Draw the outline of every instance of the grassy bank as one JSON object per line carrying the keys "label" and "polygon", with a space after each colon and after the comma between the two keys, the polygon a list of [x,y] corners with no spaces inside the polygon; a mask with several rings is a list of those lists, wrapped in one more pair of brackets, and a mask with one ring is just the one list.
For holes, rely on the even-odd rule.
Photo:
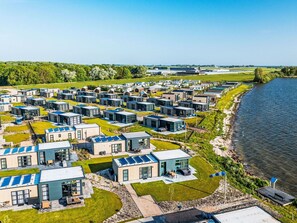
{"label": "grassy bank", "polygon": [[96,85],[94,86],[102,85],[117,84],[121,84],[131,82],[145,82],[163,80],[185,79],[186,80],[200,80],[204,82],[210,81],[252,81],[254,77],[254,73],[248,72],[250,73],[231,74],[209,75],[198,75],[176,76],[157,76],[141,78],[127,79],[104,80],[92,81],[78,82],[56,83],[47,84],[25,85],[21,85],[15,86],[20,89],[41,88],[58,88],[63,89],[73,87],[78,87],[80,88],[89,85]]}

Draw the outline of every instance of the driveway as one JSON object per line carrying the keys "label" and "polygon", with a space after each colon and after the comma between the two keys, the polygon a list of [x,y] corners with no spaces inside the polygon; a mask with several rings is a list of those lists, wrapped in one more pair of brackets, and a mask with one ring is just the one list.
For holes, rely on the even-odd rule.
{"label": "driveway", "polygon": [[161,210],[150,195],[143,196],[139,197],[136,193],[131,184],[126,184],[128,185],[125,185],[132,198],[138,207],[144,218],[148,217],[155,216],[163,214]]}

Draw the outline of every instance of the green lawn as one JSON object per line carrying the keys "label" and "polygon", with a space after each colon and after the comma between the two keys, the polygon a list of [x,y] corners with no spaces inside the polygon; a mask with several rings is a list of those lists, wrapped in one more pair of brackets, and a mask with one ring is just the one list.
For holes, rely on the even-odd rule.
{"label": "green lawn", "polygon": [[193,200],[202,198],[212,194],[218,187],[220,178],[209,178],[209,175],[215,172],[212,166],[205,160],[198,156],[196,156],[190,159],[190,165],[194,167],[197,171],[196,177],[199,179],[195,180],[182,182],[180,183],[166,184],[162,181],[147,183],[140,184],[140,183],[131,184],[139,196],[148,195],[152,195],[156,201],[170,201],[168,200],[180,201]]}
{"label": "green lawn", "polygon": [[6,141],[7,142],[13,142],[14,144],[18,144],[23,141],[26,141],[30,139],[30,134],[26,133],[15,133],[17,134],[5,135],[3,137]]}
{"label": "green lawn", "polygon": [[123,156],[107,156],[109,157],[92,158],[94,159],[85,160],[74,162],[73,161],[72,166],[82,166],[84,170],[85,173],[95,173],[101,170],[107,169],[112,167],[112,159],[114,158],[125,157]]}
{"label": "green lawn", "polygon": [[0,173],[0,177],[12,176],[21,175],[30,174],[34,174],[39,172],[39,169],[37,168],[30,168],[32,169],[28,169],[14,170],[1,170]]}
{"label": "green lawn", "polygon": [[38,122],[33,122],[31,123],[32,127],[33,128],[35,133],[38,134],[45,134],[45,130],[51,128],[55,128],[57,127],[52,124],[52,123],[45,121],[36,121]]}
{"label": "green lawn", "polygon": [[48,115],[48,111],[45,111],[47,110],[43,107],[39,106],[40,110],[40,115],[43,116],[47,116]]}
{"label": "green lawn", "polygon": [[155,146],[156,146],[156,150],[153,151],[159,151],[170,150],[179,149],[180,147],[180,145],[174,143],[158,140],[153,140],[149,141]]}
{"label": "green lawn", "polygon": [[[15,223],[31,222],[46,223],[57,223],[64,222],[79,223],[83,222],[92,223],[102,222],[117,212],[121,209],[122,205],[120,198],[115,194],[107,191],[94,188],[94,193],[91,198],[85,199],[85,207],[71,209],[53,212],[41,213],[34,209],[27,210],[21,211],[10,211],[0,212],[0,221],[4,222]],[[6,221],[3,220],[6,219]]]}
{"label": "green lawn", "polygon": [[101,131],[106,135],[110,136],[115,135],[117,135],[117,133],[114,133],[120,129],[120,127],[109,124],[108,121],[98,118],[88,118],[83,120],[85,121],[83,122],[90,124],[97,124],[101,127]]}
{"label": "green lawn", "polygon": [[15,117],[14,117],[8,112],[0,112],[1,122],[6,123],[12,122],[15,121]]}
{"label": "green lawn", "polygon": [[253,71],[248,73],[232,74],[209,75],[199,75],[177,76],[158,76],[139,78],[130,79],[110,80],[86,81],[84,82],[58,83],[44,84],[24,85],[20,85],[16,86],[20,89],[41,88],[58,88],[63,89],[73,87],[78,87],[80,88],[84,86],[91,85],[96,85],[96,86],[109,84],[121,84],[131,82],[144,82],[164,80],[173,80],[177,79],[194,80],[199,80],[203,82],[211,81],[251,81],[254,79],[254,75]]}
{"label": "green lawn", "polygon": [[4,132],[10,132],[8,133],[15,132],[19,132],[28,131],[29,129],[28,125],[17,125],[15,126],[9,126],[5,128]]}

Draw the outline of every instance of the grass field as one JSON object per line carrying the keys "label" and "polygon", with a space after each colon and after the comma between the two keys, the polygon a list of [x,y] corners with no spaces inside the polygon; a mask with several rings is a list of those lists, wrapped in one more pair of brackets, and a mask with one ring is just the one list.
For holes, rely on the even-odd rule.
{"label": "grass field", "polygon": [[158,140],[153,140],[149,141],[155,146],[156,146],[156,149],[153,151],[159,151],[170,150],[179,149],[180,147],[180,145],[174,143]]}
{"label": "grass field", "polygon": [[196,156],[190,159],[190,165],[194,167],[197,171],[196,177],[199,179],[195,180],[176,183],[170,184],[166,184],[162,181],[160,181],[149,183],[136,183],[132,185],[136,192],[139,196],[148,195],[152,195],[156,201],[162,201],[171,201],[169,200],[180,201],[193,200],[205,197],[212,194],[216,189],[219,185],[219,178],[209,178],[209,175],[215,172],[212,166],[205,160],[198,156]]}
{"label": "grass field", "polygon": [[112,159],[114,158],[125,157],[123,156],[109,156],[107,157],[102,157],[85,160],[74,162],[73,161],[72,166],[82,166],[84,170],[85,173],[95,173],[101,170],[107,169],[112,167]]}
{"label": "grass field", "polygon": [[52,123],[44,121],[39,121],[31,123],[32,127],[33,128],[35,133],[38,134],[45,134],[45,130],[50,128],[54,128],[57,127],[52,124]]}
{"label": "grass field", "polygon": [[28,125],[18,125],[14,126],[9,126],[5,128],[4,132],[6,132],[10,133],[14,132],[18,133],[19,132],[28,131],[29,129]]}
{"label": "grass field", "polygon": [[187,80],[191,79],[192,80],[200,80],[205,82],[208,81],[252,81],[254,77],[254,75],[251,71],[250,73],[231,74],[211,75],[199,75],[177,76],[157,76],[141,78],[112,80],[84,81],[86,82],[75,82],[43,84],[27,85],[20,85],[16,86],[20,89],[41,88],[58,88],[63,89],[73,87],[78,87],[80,88],[84,86],[91,85],[96,85],[94,86],[102,85],[117,84],[121,84],[131,82],[145,82],[163,80],[188,79]]}
{"label": "grass field", "polygon": [[113,193],[107,191],[94,188],[94,193],[91,198],[85,200],[85,207],[71,209],[53,212],[41,213],[34,209],[32,209],[21,211],[10,211],[0,212],[0,222],[11,223],[35,222],[42,223],[54,223],[67,222],[78,223],[85,222],[92,223],[102,222],[117,212],[121,209],[122,205],[121,201],[117,195]]}
{"label": "grass field", "polygon": [[15,118],[8,112],[0,112],[1,120],[3,123],[9,123],[15,121]]}
{"label": "grass field", "polygon": [[30,134],[26,133],[15,133],[17,134],[5,135],[3,137],[6,141],[7,142],[13,142],[14,144],[15,145],[20,143],[24,141],[26,141],[30,139]]}
{"label": "grass field", "polygon": [[1,170],[0,173],[0,177],[13,176],[19,175],[34,174],[39,172],[39,169],[37,168],[32,168],[30,169],[13,170]]}

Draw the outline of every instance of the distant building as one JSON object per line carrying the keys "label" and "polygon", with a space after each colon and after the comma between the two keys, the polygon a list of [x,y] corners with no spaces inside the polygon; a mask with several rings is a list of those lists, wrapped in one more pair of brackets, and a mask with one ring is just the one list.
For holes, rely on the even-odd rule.
{"label": "distant building", "polygon": [[15,107],[11,107],[11,113],[18,116],[22,116],[25,120],[34,119],[32,118],[36,117],[40,116],[40,109],[39,107],[27,106],[13,106]]}
{"label": "distant building", "polygon": [[185,130],[186,126],[184,120],[175,118],[167,118],[163,116],[151,115],[147,116],[146,115],[143,119],[143,125],[153,128],[157,130],[161,128],[167,129],[165,130],[167,131],[174,132],[178,131]]}
{"label": "distant building", "polygon": [[150,102],[144,102],[132,101],[128,101],[127,104],[127,108],[130,109],[140,111],[153,111],[155,108],[155,104]]}
{"label": "distant building", "polygon": [[48,119],[49,121],[64,125],[71,126],[73,126],[82,123],[82,115],[70,112],[55,111],[53,112],[48,113]]}
{"label": "distant building", "polygon": [[62,101],[48,100],[50,101],[46,101],[46,108],[48,109],[60,111],[69,111],[69,103],[67,102]]}
{"label": "distant building", "polygon": [[93,106],[88,106],[84,104],[78,104],[80,105],[73,106],[73,112],[79,114],[84,115],[82,116],[92,117],[96,117],[100,116],[100,111],[99,107]]}
{"label": "distant building", "polygon": [[137,121],[137,117],[135,113],[129,112],[119,110],[115,109],[117,110],[105,110],[104,113],[104,117],[109,120],[111,121],[115,121],[126,124],[133,123]]}

